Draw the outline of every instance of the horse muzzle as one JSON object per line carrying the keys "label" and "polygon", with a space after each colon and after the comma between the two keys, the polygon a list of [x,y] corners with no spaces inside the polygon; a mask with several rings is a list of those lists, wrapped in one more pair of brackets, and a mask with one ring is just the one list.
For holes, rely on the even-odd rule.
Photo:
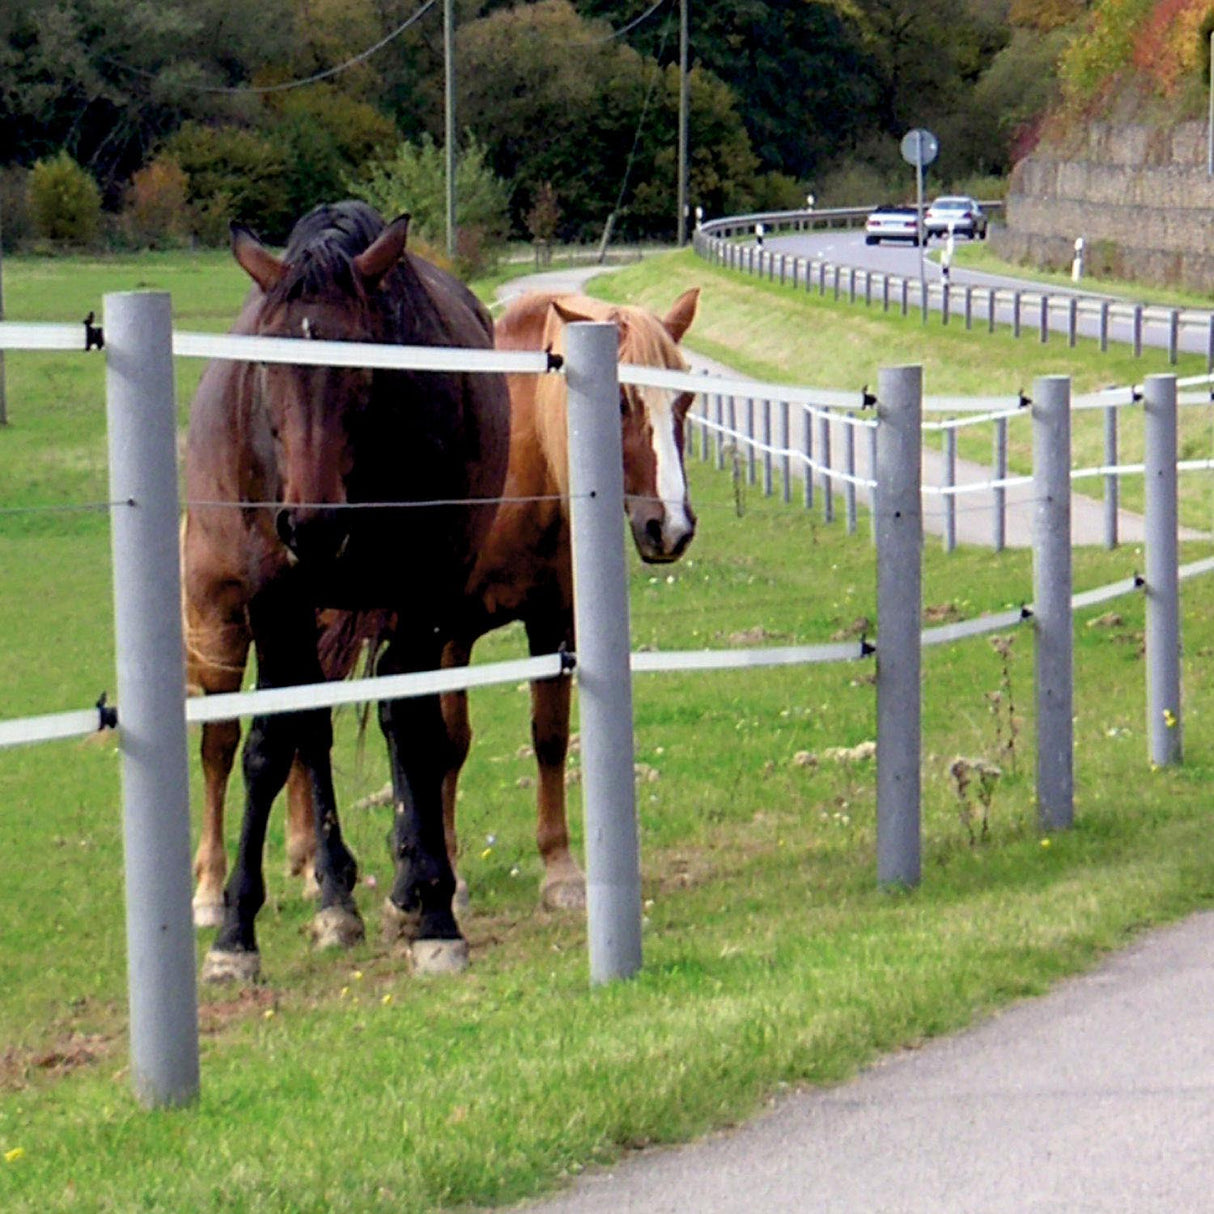
{"label": "horse muzzle", "polygon": [[635,545],[642,560],[648,563],[670,563],[678,560],[684,553],[694,537],[696,523],[695,516],[689,511],[663,511],[641,517],[633,514],[629,519]]}
{"label": "horse muzzle", "polygon": [[280,540],[296,560],[302,564],[324,564],[334,562],[342,556],[349,542],[349,532],[342,517],[342,512],[335,509],[283,507],[275,515],[275,529]]}

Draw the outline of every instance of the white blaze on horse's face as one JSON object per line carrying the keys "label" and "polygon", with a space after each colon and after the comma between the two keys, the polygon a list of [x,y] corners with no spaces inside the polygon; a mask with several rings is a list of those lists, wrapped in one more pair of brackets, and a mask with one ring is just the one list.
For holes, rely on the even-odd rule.
{"label": "white blaze on horse's face", "polygon": [[692,399],[687,394],[676,396],[662,389],[631,387],[623,388],[621,402],[624,429],[626,510],[638,552],[645,561],[659,563],[678,560],[694,537],[696,519],[689,500],[683,457],[684,418]]}

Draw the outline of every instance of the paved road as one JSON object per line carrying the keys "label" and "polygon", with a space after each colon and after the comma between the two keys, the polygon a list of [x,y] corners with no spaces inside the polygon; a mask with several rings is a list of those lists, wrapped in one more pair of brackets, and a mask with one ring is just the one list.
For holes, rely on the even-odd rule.
{"label": "paved road", "polygon": [[966,1032],[887,1058],[848,1084],[789,1095],[745,1128],[679,1148],[648,1151],[625,1159],[619,1166],[584,1176],[565,1194],[527,1208],[530,1214],[784,1214],[794,1211],[835,1214],[1201,1214],[1214,1208],[1214,915],[1208,912],[1151,935],[1083,977],[1067,981],[1040,999],[1015,1006]]}

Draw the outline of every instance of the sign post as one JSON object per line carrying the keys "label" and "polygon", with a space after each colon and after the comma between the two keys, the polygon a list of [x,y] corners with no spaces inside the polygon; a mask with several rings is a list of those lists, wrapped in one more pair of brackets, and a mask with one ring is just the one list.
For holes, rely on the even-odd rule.
{"label": "sign post", "polygon": [[916,184],[917,244],[919,251],[919,272],[922,316],[926,322],[928,311],[928,304],[923,251],[926,237],[923,214],[923,169],[937,158],[939,149],[938,140],[931,132],[917,127],[903,137],[900,147],[902,158],[916,168]]}

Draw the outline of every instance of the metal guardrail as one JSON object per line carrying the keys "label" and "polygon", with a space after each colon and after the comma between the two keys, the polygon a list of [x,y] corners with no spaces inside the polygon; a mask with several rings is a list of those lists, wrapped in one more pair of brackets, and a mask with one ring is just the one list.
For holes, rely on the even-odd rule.
{"label": "metal guardrail", "polygon": [[[698,254],[744,272],[810,289],[814,284],[823,295],[829,287],[837,298],[845,291],[851,303],[861,294],[867,305],[878,295],[885,309],[897,304],[904,315],[912,306],[940,312],[945,324],[953,314],[970,329],[975,321],[975,303],[984,304],[979,318],[992,330],[995,323],[1011,324],[1016,337],[1030,331],[1046,342],[1050,331],[1063,332],[1072,346],[1084,325],[1105,352],[1111,340],[1131,345],[1139,357],[1145,344],[1164,346],[1173,365],[1187,339],[1205,353],[1208,368],[1214,369],[1214,309],[1174,307],[1124,300],[1067,287],[950,285],[849,266],[818,258],[806,258],[748,246],[742,257],[739,237],[754,238],[757,223],[769,234],[862,226],[872,206],[749,213],[706,221],[694,232],[693,245]],[[983,201],[982,208],[996,214],[1004,207],[1000,201]],[[1117,338],[1114,329],[1120,328],[1126,336]]]}

